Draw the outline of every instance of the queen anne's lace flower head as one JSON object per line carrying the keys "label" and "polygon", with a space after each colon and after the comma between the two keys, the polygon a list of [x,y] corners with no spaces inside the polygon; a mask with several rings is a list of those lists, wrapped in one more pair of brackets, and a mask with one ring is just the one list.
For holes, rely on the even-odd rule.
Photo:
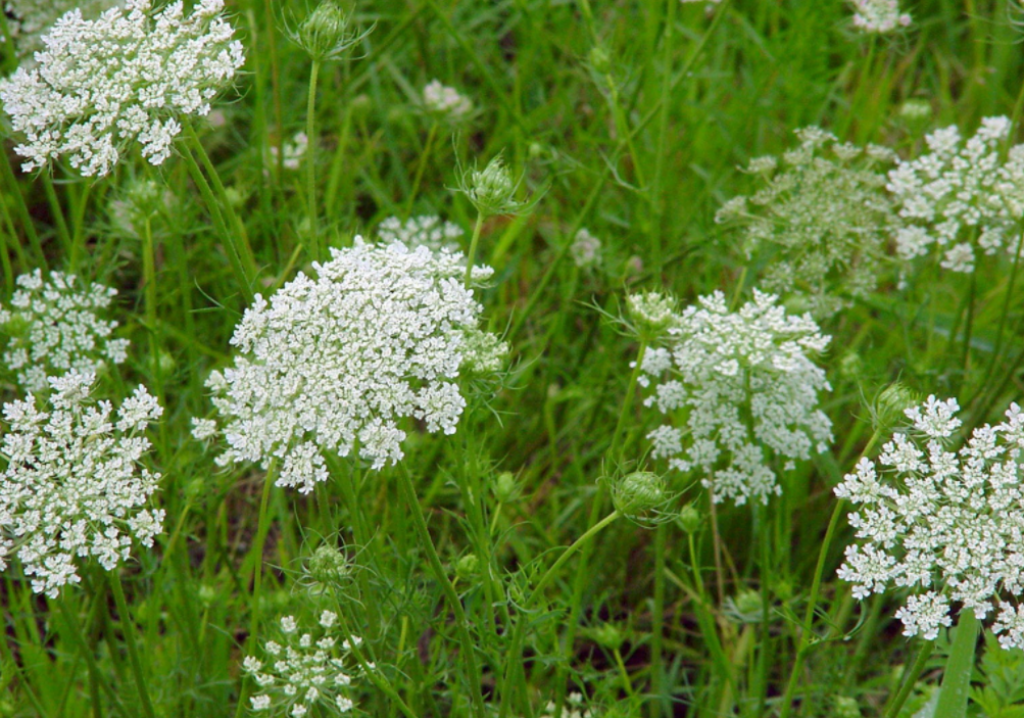
{"label": "queen anne's lace flower head", "polygon": [[79,10],[86,19],[92,20],[108,9],[122,4],[122,0],[6,0],[3,5],[8,17],[7,23],[19,57],[23,58],[22,63],[34,64],[32,54],[45,48],[41,38],[61,16],[74,9]]}
{"label": "queen anne's lace flower head", "polygon": [[[285,169],[295,171],[299,169],[304,158],[308,150],[308,137],[305,132],[299,131],[290,141],[284,142],[282,150],[282,164]],[[276,145],[270,146],[270,151],[273,161],[277,161],[279,149]]]}
{"label": "queen anne's lace flower head", "polygon": [[912,592],[896,615],[904,624],[904,635],[934,639],[941,626],[951,626],[950,603],[959,602],[982,620],[995,611],[994,629],[1004,647],[1024,648],[1024,613],[1016,603],[1024,588],[1024,413],[1013,403],[1000,424],[976,428],[967,443],[956,452],[949,448],[961,424],[956,400],[938,401],[933,395],[920,405],[906,411],[913,428],[894,433],[876,462],[863,458],[835,489],[836,495],[856,505],[848,520],[856,530],[857,542],[849,546],[838,576],[854,584],[853,595],[859,598],[882,592],[892,583]]}
{"label": "queen anne's lace flower head", "polygon": [[462,228],[452,222],[444,221],[436,215],[413,216],[404,222],[397,217],[389,217],[380,223],[377,232],[379,239],[386,243],[398,241],[413,249],[419,246],[425,246],[432,251],[437,252],[443,249],[453,252],[459,251],[459,241],[464,235]]}
{"label": "queen anne's lace flower head", "polygon": [[850,0],[854,10],[853,25],[860,31],[870,34],[888,34],[898,29],[908,27],[912,20],[910,14],[901,12],[898,0]]}
{"label": "queen anne's lace flower head", "polygon": [[593,718],[593,713],[590,708],[585,706],[583,696],[580,692],[572,691],[566,697],[562,710],[558,712],[557,707],[554,701],[549,701],[545,706],[540,718]]}
{"label": "queen anne's lace flower head", "polygon": [[[312,632],[299,631],[299,622],[292,616],[285,616],[279,621],[283,644],[271,639],[264,644],[265,662],[248,655],[243,662],[243,669],[256,683],[258,692],[251,697],[252,709],[257,712],[270,711],[276,714],[300,718],[307,715],[318,706],[331,715],[338,713],[346,714],[355,707],[348,695],[352,679],[360,674],[361,668],[354,665],[350,668],[344,658],[353,649],[348,640],[338,641],[331,631],[336,629],[337,615],[330,611],[322,611],[317,629]],[[357,637],[354,641],[356,648],[361,643]]]}
{"label": "queen anne's lace flower head", "polygon": [[792,468],[795,459],[808,459],[812,451],[824,451],[831,440],[831,422],[818,408],[818,393],[831,389],[823,371],[809,357],[823,351],[829,342],[809,316],[791,316],[775,303],[777,297],[756,291],[753,300],[731,314],[721,291],[700,299],[699,306],[688,307],[669,331],[672,338],[669,347],[649,349],[643,359],[641,385],[650,386],[654,377],[654,392],[645,399],[645,405],[653,405],[670,418],[682,417],[682,422],[671,421],[649,433],[655,458],[666,457],[672,467],[684,472],[695,471],[716,502],[731,498],[739,505],[752,498],[766,504],[770,495],[781,494],[773,459],[785,459],[784,469]]}
{"label": "queen anne's lace flower head", "polygon": [[129,341],[111,337],[118,322],[102,318],[117,290],[97,284],[85,289],[81,287],[75,276],[54,272],[45,281],[39,269],[32,273],[19,276],[16,282],[19,288],[13,293],[8,309],[0,305],[0,335],[7,334],[10,338],[2,357],[7,369],[13,371],[20,387],[29,392],[44,392],[50,387],[46,379],[73,369],[83,372],[100,372],[107,361],[117,365],[125,361]]}
{"label": "queen anne's lace flower head", "polygon": [[47,48],[36,55],[37,67],[19,69],[11,78],[0,82],[0,100],[13,121],[13,129],[27,139],[14,150],[27,160],[22,167],[27,172],[40,168],[59,155],[68,155],[70,164],[87,176],[106,176],[128,144],[136,139],[142,146],[142,155],[157,166],[170,156],[172,141],[182,131],[177,116],[208,114],[210,100],[230,82],[244,61],[241,43],[233,38],[233,27],[223,18],[224,0],[199,0],[190,16],[184,17],[182,2],[178,0],[154,12],[151,0],[127,0],[124,8],[110,9],[94,21],[86,20],[77,9],[61,17],[43,41]]}
{"label": "queen anne's lace flower head", "polygon": [[442,85],[438,80],[434,79],[423,88],[423,106],[426,112],[450,123],[458,123],[468,118],[473,112],[473,103],[453,88]]}
{"label": "queen anne's lace flower head", "polygon": [[581,228],[576,235],[569,251],[575,265],[581,269],[592,269],[600,266],[602,259],[602,242],[585,228]]}
{"label": "queen anne's lace flower head", "polygon": [[716,215],[716,221],[733,225],[741,230],[743,248],[748,260],[757,252],[769,250],[773,255],[761,283],[762,288],[785,297],[792,294],[806,302],[815,317],[829,317],[846,306],[850,297],[863,296],[877,286],[880,267],[895,220],[891,200],[885,192],[886,176],[883,168],[896,158],[890,150],[876,146],[860,147],[840,142],[832,135],[814,126],[795,131],[802,144],[779,158],[768,156],[753,159],[746,169],[763,185],[751,197],[737,196],[725,204]]}
{"label": "queen anne's lace flower head", "polygon": [[92,402],[91,391],[96,375],[72,371],[62,377],[49,379],[53,390],[46,405],[33,396],[3,405],[3,421],[9,428],[0,445],[0,455],[7,463],[0,477],[0,569],[6,568],[6,559],[13,555],[21,562],[25,574],[31,577],[33,590],[55,599],[63,585],[80,581],[75,560],[94,556],[108,572],[129,556],[132,538],[149,547],[161,529],[165,511],[146,507],[161,478],[140,465],[150,446],[149,440],[139,434],[164,411],[142,385],[115,411],[109,401]]}
{"label": "queen anne's lace flower head", "polygon": [[1018,223],[1024,215],[1024,145],[1013,146],[1004,160],[1002,150],[1011,128],[1011,122],[1005,117],[984,118],[976,134],[964,142],[956,126],[937,130],[925,138],[931,153],[913,160],[900,162],[889,174],[888,186],[904,224],[895,235],[897,252],[906,261],[928,254],[934,245],[943,251],[942,267],[957,272],[974,272],[978,249],[987,256],[1003,251],[1015,256],[1017,251]]}
{"label": "queen anne's lace flower head", "polygon": [[[399,423],[404,416],[422,420],[427,431],[453,434],[466,402],[455,382],[464,368],[488,372],[498,366],[505,345],[476,327],[481,307],[463,284],[465,269],[463,256],[443,250],[434,254],[424,246],[412,251],[398,241],[385,246],[368,244],[358,237],[352,248],[332,249],[332,261],[315,265],[317,280],[301,274],[267,300],[258,295],[237,327],[231,342],[241,351],[233,367],[211,375],[208,385],[215,393],[214,402],[224,419],[223,432],[229,447],[218,459],[220,463],[258,461],[266,467],[273,457],[282,460],[279,484],[310,492],[317,481],[327,480],[327,469],[321,451],[333,451],[345,457],[355,450],[376,469],[402,459],[401,443],[407,434]],[[473,267],[472,278],[479,282],[493,274],[490,268]],[[196,431],[207,438],[212,430],[208,422],[197,422]]]}

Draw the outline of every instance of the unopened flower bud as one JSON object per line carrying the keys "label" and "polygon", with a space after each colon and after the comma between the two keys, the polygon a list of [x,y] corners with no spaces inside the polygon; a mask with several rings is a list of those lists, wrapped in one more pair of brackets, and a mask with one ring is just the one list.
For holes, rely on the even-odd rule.
{"label": "unopened flower bud", "polygon": [[681,528],[688,534],[693,534],[699,529],[703,519],[701,512],[693,503],[689,503],[682,508],[678,517]]}
{"label": "unopened flower bud", "polygon": [[350,30],[350,17],[334,1],[326,0],[319,4],[300,26],[297,33],[292,34],[294,41],[316,61],[336,59],[363,37]]}
{"label": "unopened flower bud", "polygon": [[519,493],[519,487],[514,476],[511,472],[501,472],[494,480],[492,487],[492,491],[496,499],[502,503],[506,503],[515,499]]}
{"label": "unopened flower bud", "polygon": [[921,397],[914,391],[901,382],[897,381],[891,384],[881,391],[874,401],[873,414],[876,424],[882,427],[889,427],[895,424],[906,421],[906,411],[918,405],[921,401]]}
{"label": "unopened flower bud", "polygon": [[351,571],[351,566],[346,556],[338,549],[329,545],[323,544],[317,548],[307,561],[307,573],[314,582],[327,585],[335,585],[347,578]]}
{"label": "unopened flower bud", "polygon": [[604,623],[589,630],[589,634],[597,644],[609,650],[616,650],[620,648],[624,642],[625,638],[623,631],[613,624],[608,623]]}
{"label": "unopened flower bud", "polygon": [[856,380],[864,377],[864,363],[862,358],[859,353],[852,351],[848,351],[839,359],[838,366],[838,373],[842,378],[850,380]]}
{"label": "unopened flower bud", "polygon": [[524,203],[515,199],[515,194],[519,183],[513,181],[500,153],[492,159],[483,170],[474,169],[464,172],[460,184],[459,190],[466,194],[470,201],[482,215],[488,216],[519,213],[524,207]]}
{"label": "unopened flower bud", "polygon": [[657,339],[678,322],[678,317],[674,298],[655,292],[644,292],[646,293],[628,295],[626,301],[628,314],[640,337],[648,341]]}
{"label": "unopened flower bud", "polygon": [[589,53],[589,58],[590,64],[594,71],[602,75],[608,74],[611,69],[611,63],[609,54],[605,49],[599,46],[594,46]]}
{"label": "unopened flower bud", "polygon": [[667,498],[664,478],[651,472],[639,471],[628,474],[613,487],[613,503],[618,511],[629,518],[643,518],[648,514],[656,511],[663,506]]}
{"label": "unopened flower bud", "polygon": [[455,569],[455,576],[461,580],[466,581],[473,579],[478,574],[480,561],[475,554],[468,554],[463,556],[456,562]]}

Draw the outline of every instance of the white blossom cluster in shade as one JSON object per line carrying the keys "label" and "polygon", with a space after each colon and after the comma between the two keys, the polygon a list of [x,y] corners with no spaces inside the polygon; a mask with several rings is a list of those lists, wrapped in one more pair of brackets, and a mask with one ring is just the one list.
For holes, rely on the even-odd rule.
{"label": "white blossom cluster in shade", "polygon": [[[308,137],[305,132],[300,131],[293,136],[292,140],[285,142],[281,151],[282,159],[282,166],[286,169],[294,171],[299,169],[302,161],[308,150]],[[279,149],[275,144],[270,147],[270,153],[273,160],[276,164],[278,155]]]}
{"label": "white blossom cluster in shade", "polygon": [[0,100],[13,121],[13,130],[26,138],[14,150],[27,160],[22,166],[26,173],[43,167],[51,160],[66,154],[72,166],[88,177],[108,174],[132,140],[142,144],[141,154],[157,166],[170,156],[172,142],[182,129],[177,116],[208,114],[210,100],[233,79],[244,60],[241,42],[233,39],[233,27],[223,18],[224,0],[199,0],[190,16],[184,16],[181,0],[154,11],[151,0],[127,0],[124,8],[112,8],[91,22],[74,10],[60,18],[43,41],[47,48],[36,54],[37,65],[32,68],[19,68],[11,78],[0,81]]}
{"label": "white blossom cluster in shade", "polygon": [[[354,703],[347,695],[353,676],[357,676],[361,668],[348,669],[344,657],[353,649],[348,640],[339,641],[330,633],[337,623],[337,614],[324,610],[319,619],[319,628],[316,633],[300,631],[298,623],[293,616],[285,616],[279,622],[284,644],[271,640],[264,644],[266,663],[253,656],[247,656],[243,662],[243,669],[257,684],[259,692],[250,698],[253,710],[259,712],[265,711],[301,718],[318,707],[330,714],[349,713],[354,707]],[[359,638],[353,638],[356,648],[361,642]]]}
{"label": "white blossom cluster in shade", "polygon": [[887,168],[897,157],[890,149],[872,145],[863,148],[847,143],[840,143],[835,136],[815,126],[796,130],[800,146],[783,154],[781,160],[773,156],[754,158],[745,170],[756,177],[761,187],[751,196],[736,196],[720,208],[715,221],[737,227],[748,261],[756,254],[768,253],[771,259],[760,283],[761,288],[786,298],[799,297],[816,318],[827,318],[849,305],[850,298],[863,296],[877,287],[882,262],[896,219],[891,200],[885,190]]}
{"label": "white blossom cluster in shade", "polygon": [[891,33],[900,28],[904,28],[910,25],[912,21],[911,15],[900,11],[898,0],[850,0],[854,11],[853,26],[864,33],[873,34],[886,34]]}
{"label": "white blossom cluster in shade", "polygon": [[581,269],[592,269],[598,267],[602,260],[602,242],[585,228],[581,228],[576,235],[569,251],[575,265]]}
{"label": "white blossom cluster in shade", "polygon": [[[421,420],[429,432],[453,433],[466,403],[456,382],[462,369],[489,372],[499,368],[506,346],[495,337],[476,328],[481,307],[464,284],[465,267],[462,255],[420,247],[412,251],[399,241],[386,245],[367,244],[358,236],[353,247],[332,251],[333,259],[323,264],[314,263],[317,280],[301,274],[267,300],[258,295],[237,326],[231,341],[240,351],[233,367],[212,374],[207,384],[215,393],[213,401],[224,420],[223,433],[229,448],[217,458],[219,463],[258,461],[267,469],[272,458],[280,459],[279,484],[307,492],[329,476],[321,450],[347,456],[355,450],[376,469],[400,460],[406,432],[399,424],[404,416]],[[206,439],[218,431],[209,420],[196,421],[194,436]],[[493,273],[490,267],[473,267],[472,278],[479,283]]]}
{"label": "white blossom cluster in shade", "polygon": [[593,718],[593,712],[584,705],[583,695],[579,692],[573,691],[566,696],[561,712],[557,712],[557,707],[554,701],[548,701],[541,714],[540,718]]}
{"label": "white blossom cluster in shade", "polygon": [[458,123],[468,118],[473,112],[473,103],[466,97],[453,88],[445,86],[438,80],[434,79],[423,88],[422,97],[424,110],[428,113],[452,123]]}
{"label": "white blossom cluster in shade", "polygon": [[39,269],[32,273],[19,276],[16,281],[18,288],[13,294],[8,307],[0,306],[0,335],[5,334],[10,337],[2,357],[7,369],[13,371],[18,385],[27,392],[41,392],[49,389],[48,377],[60,375],[72,369],[83,372],[100,372],[108,361],[116,365],[125,362],[129,341],[111,337],[118,322],[102,318],[116,293],[115,289],[98,284],[83,289],[75,276],[53,271],[45,281]]}
{"label": "white blossom cluster in shade", "polygon": [[906,261],[925,255],[935,246],[943,250],[941,267],[957,272],[974,272],[977,250],[988,256],[1005,251],[1013,255],[1017,252],[1018,223],[1024,214],[1024,145],[1013,146],[1003,159],[1003,146],[1012,126],[1006,117],[984,118],[976,134],[965,142],[955,125],[936,131],[925,137],[930,153],[909,161],[901,161],[889,174],[888,186],[904,224],[895,235],[897,253]]}
{"label": "white blossom cluster in shade", "polygon": [[686,308],[668,332],[671,338],[669,346],[649,349],[642,360],[641,386],[654,386],[654,390],[645,400],[645,406],[655,406],[671,420],[649,434],[655,458],[668,458],[670,466],[682,472],[696,472],[716,503],[731,498],[738,506],[754,499],[766,504],[771,494],[781,494],[773,459],[785,459],[784,470],[792,469],[796,459],[808,459],[812,451],[826,451],[832,438],[830,420],[818,407],[818,393],[831,389],[823,370],[813,363],[810,356],[824,351],[829,341],[809,315],[791,316],[776,304],[777,297],[754,290],[754,299],[731,313],[721,291],[699,299],[699,305]]}
{"label": "white blossom cluster in shade", "polygon": [[412,217],[404,221],[394,216],[386,218],[378,225],[377,235],[382,242],[388,243],[398,241],[413,249],[420,246],[425,246],[432,251],[437,252],[443,249],[452,252],[459,251],[459,241],[464,235],[463,229],[454,223],[446,221],[435,215],[421,215]]}
{"label": "white blossom cluster in shade", "polygon": [[853,593],[857,598],[883,592],[890,583],[913,591],[896,616],[904,623],[904,635],[934,639],[941,626],[951,626],[950,601],[959,602],[982,620],[994,611],[993,629],[1004,647],[1024,648],[1024,611],[1008,599],[1024,593],[1024,415],[1016,404],[1011,405],[1002,424],[980,426],[957,452],[950,448],[961,425],[956,399],[941,401],[932,396],[920,405],[906,411],[913,428],[895,432],[875,463],[864,457],[834,490],[836,495],[856,505],[848,518],[858,540],[846,548],[846,560],[837,575],[854,584]]}
{"label": "white blossom cluster in shade", "polygon": [[163,414],[163,409],[141,384],[116,412],[109,401],[94,402],[91,395],[95,374],[72,371],[59,378],[51,378],[52,392],[44,403],[35,396],[3,404],[3,422],[9,426],[0,446],[6,467],[0,477],[0,570],[12,555],[20,561],[34,591],[55,598],[64,584],[80,582],[75,560],[93,556],[108,572],[129,557],[133,537],[148,548],[162,528],[164,510],[146,508],[161,476],[140,465],[152,444],[140,432]]}
{"label": "white blossom cluster in shade", "polygon": [[7,24],[16,48],[17,53],[24,66],[34,65],[32,54],[44,48],[42,38],[53,24],[66,13],[77,8],[86,19],[94,19],[107,9],[122,4],[122,0],[6,0],[4,7],[8,15]]}

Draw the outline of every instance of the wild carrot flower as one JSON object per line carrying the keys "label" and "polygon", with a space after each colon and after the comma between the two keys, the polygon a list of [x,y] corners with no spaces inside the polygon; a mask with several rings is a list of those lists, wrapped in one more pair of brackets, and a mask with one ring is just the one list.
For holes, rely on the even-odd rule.
{"label": "wild carrot flower", "polygon": [[940,627],[952,624],[951,602],[959,602],[981,619],[995,612],[992,628],[1004,647],[1024,648],[1024,617],[1016,598],[1024,592],[1024,457],[1024,412],[1012,403],[1001,424],[978,427],[959,451],[952,448],[961,421],[956,416],[959,408],[955,399],[941,401],[933,396],[905,412],[912,426],[894,433],[876,462],[864,457],[834,492],[855,505],[848,518],[858,540],[846,548],[846,561],[839,570],[839,577],[854,584],[853,593],[858,599],[882,592],[890,585],[908,588],[911,593],[896,615],[904,624],[904,635],[935,639]]}
{"label": "wild carrot flower", "polygon": [[[300,131],[289,141],[284,143],[282,150],[282,165],[286,169],[295,171],[299,169],[302,161],[308,150],[308,138],[305,132]],[[276,163],[279,149],[276,145],[271,145],[270,152],[273,159]]]}
{"label": "wild carrot flower", "polygon": [[910,14],[900,12],[898,0],[850,0],[854,10],[853,26],[864,33],[887,34],[901,28],[909,26],[912,20]]}
{"label": "wild carrot flower", "polygon": [[223,18],[224,0],[200,0],[187,18],[180,0],[154,12],[151,0],[127,0],[124,8],[113,8],[91,22],[75,9],[59,19],[43,41],[47,48],[36,55],[37,65],[31,69],[21,68],[10,78],[0,82],[0,100],[13,121],[13,130],[26,138],[14,151],[28,160],[22,165],[26,173],[43,167],[51,160],[66,154],[71,165],[87,176],[106,176],[132,141],[140,142],[142,155],[157,166],[170,156],[172,142],[182,129],[177,118],[183,115],[207,115],[210,100],[232,80],[244,61],[241,43],[233,38],[233,27]]}
{"label": "wild carrot flower", "polygon": [[10,337],[2,357],[7,368],[14,372],[18,385],[27,392],[41,392],[49,389],[48,377],[60,375],[72,369],[82,372],[100,372],[108,361],[117,365],[125,361],[129,340],[111,338],[117,322],[102,318],[117,291],[96,283],[85,289],[75,276],[53,271],[45,281],[39,269],[32,273],[19,276],[16,281],[18,288],[12,296],[9,307],[0,306],[0,333]]}
{"label": "wild carrot flower", "polygon": [[420,215],[403,221],[396,217],[389,217],[381,222],[376,233],[381,241],[387,243],[398,241],[413,249],[419,246],[425,246],[433,252],[437,252],[443,249],[453,252],[459,251],[459,241],[464,235],[463,229],[454,223],[446,221],[435,215]]}
{"label": "wild carrot flower", "polygon": [[602,259],[601,253],[602,247],[602,242],[585,228],[581,228],[576,235],[569,251],[575,265],[581,269],[592,269],[600,266]]}
{"label": "wild carrot flower", "polygon": [[[317,628],[312,632],[300,631],[298,621],[292,616],[284,616],[279,623],[283,644],[271,639],[264,644],[265,662],[248,655],[243,662],[243,670],[257,683],[258,693],[251,697],[252,709],[257,712],[269,711],[274,714],[302,718],[318,707],[332,715],[349,713],[355,706],[348,694],[352,678],[360,673],[360,666],[349,667],[345,658],[352,648],[348,640],[340,641],[331,633],[335,629],[338,616],[330,611],[322,611]],[[353,639],[357,648],[360,643],[360,639]]]}
{"label": "wild carrot flower", "polygon": [[423,107],[427,114],[452,124],[457,124],[468,118],[473,112],[473,103],[453,88],[442,85],[438,80],[434,79],[423,88],[422,99]]}
{"label": "wild carrot flower", "polygon": [[540,718],[592,718],[593,714],[591,710],[584,705],[584,700],[583,695],[578,692],[574,691],[566,696],[565,703],[562,708],[561,712],[557,712],[557,707],[554,701],[548,701]]}
{"label": "wild carrot flower", "polygon": [[778,158],[769,156],[752,159],[745,171],[757,178],[761,187],[751,196],[739,196],[726,203],[716,215],[716,221],[737,227],[748,261],[757,253],[770,253],[771,261],[759,285],[777,295],[798,297],[817,318],[829,317],[848,305],[851,297],[863,296],[875,288],[888,241],[896,220],[891,200],[885,192],[885,166],[896,159],[891,150],[871,145],[865,148],[839,142],[834,136],[814,126],[796,130],[801,145]]}
{"label": "wild carrot flower", "polygon": [[133,538],[148,548],[161,529],[165,511],[146,507],[161,478],[141,465],[151,443],[140,433],[164,411],[141,384],[116,412],[109,401],[94,402],[91,395],[95,374],[72,371],[61,377],[48,379],[53,388],[47,399],[30,398],[3,404],[3,420],[8,430],[0,444],[0,454],[7,462],[0,476],[0,569],[6,568],[6,560],[12,556],[20,561],[34,591],[55,598],[64,584],[80,582],[76,560],[94,556],[108,572],[129,556]]}
{"label": "wild carrot flower", "polygon": [[61,16],[74,9],[79,10],[86,19],[93,20],[107,9],[122,4],[121,0],[29,0],[6,0],[3,7],[8,16],[8,28],[14,41],[18,56],[22,58],[23,65],[30,66],[34,64],[33,54],[45,48],[42,39],[50,28]]}
{"label": "wild carrot flower", "polygon": [[[422,421],[429,432],[453,433],[466,404],[456,381],[464,370],[492,371],[499,366],[505,347],[497,338],[476,328],[481,307],[461,282],[466,270],[462,256],[443,250],[435,254],[425,247],[409,250],[404,244],[372,245],[357,237],[353,247],[332,251],[333,258],[324,264],[314,263],[317,279],[301,274],[267,300],[258,295],[237,326],[232,341],[240,353],[232,367],[212,374],[208,383],[224,421],[223,432],[229,448],[218,458],[219,463],[258,461],[266,468],[272,458],[282,459],[278,484],[308,492],[328,475],[322,450],[345,456],[356,452],[377,470],[404,457],[401,446],[407,432],[399,424],[404,416]],[[493,273],[489,267],[473,267],[472,278],[479,283]],[[209,422],[197,422],[195,434],[208,437],[216,430]]]}
{"label": "wild carrot flower", "polygon": [[900,162],[889,174],[888,188],[895,200],[903,225],[895,235],[897,253],[906,261],[928,254],[935,246],[943,251],[942,267],[957,272],[969,273],[974,271],[978,250],[989,256],[1003,251],[1013,256],[1018,252],[1019,222],[1024,215],[1024,144],[1011,148],[1004,161],[1002,151],[1011,128],[1009,119],[1002,117],[984,118],[976,134],[965,142],[955,125],[938,130],[925,137],[930,153],[913,160]]}
{"label": "wild carrot flower", "polygon": [[831,439],[831,422],[818,407],[818,394],[831,388],[823,372],[810,358],[824,350],[830,340],[808,315],[792,317],[776,304],[775,296],[755,291],[754,299],[731,313],[721,291],[699,299],[699,306],[689,306],[668,330],[668,346],[649,349],[643,359],[641,385],[655,387],[644,403],[656,407],[671,420],[649,434],[655,458],[668,458],[670,466],[682,472],[696,472],[717,503],[731,497],[738,506],[752,498],[766,504],[770,495],[782,493],[776,476],[776,460],[782,460],[785,471],[793,468],[795,459],[808,459],[812,451],[825,451]]}

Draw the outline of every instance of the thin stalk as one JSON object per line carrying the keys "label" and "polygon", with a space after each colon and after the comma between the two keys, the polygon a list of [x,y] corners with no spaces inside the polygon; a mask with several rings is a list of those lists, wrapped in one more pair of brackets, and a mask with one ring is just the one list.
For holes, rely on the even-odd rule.
{"label": "thin stalk", "polygon": [[824,570],[825,561],[840,519],[846,507],[846,500],[839,500],[836,504],[820,551],[816,567],[809,599],[801,629],[801,633],[796,654],[783,700],[780,714],[780,718],[787,718],[792,709],[792,701],[806,654],[811,644],[813,623]]}
{"label": "thin stalk", "polygon": [[[642,340],[639,348],[623,402],[612,437],[612,442],[609,448],[607,456],[611,459],[615,459],[616,450],[620,448],[619,444],[633,400],[637,384],[648,345],[646,341]],[[621,449],[625,449],[624,442]],[[618,457],[621,463],[622,456]]]}
{"label": "thin stalk", "polygon": [[[58,606],[67,629],[78,652],[85,660],[87,668],[91,707],[91,711],[94,718],[102,718],[103,712],[99,694],[99,670],[96,664],[95,657],[86,642],[81,628],[77,611],[70,607],[65,592],[58,598]],[[110,690],[109,686],[104,685],[104,689]]]}
{"label": "thin stalk", "polygon": [[409,217],[413,209],[416,196],[422,180],[423,175],[431,153],[436,136],[438,127],[438,121],[433,121],[430,128],[424,148],[419,160],[404,215],[406,221]]}
{"label": "thin stalk", "polygon": [[483,212],[478,211],[477,219],[475,224],[467,257],[467,262],[464,283],[467,288],[471,286],[472,271],[483,224],[484,218]]}
{"label": "thin stalk", "polygon": [[1020,264],[1021,257],[1024,250],[1024,233],[1019,232],[1017,239],[1017,248],[1012,266],[995,341],[990,362],[984,376],[989,378],[995,369],[1001,351],[1005,328],[1010,310],[1010,304],[1014,294],[1014,290]]}
{"label": "thin stalk", "polygon": [[953,635],[951,651],[947,661],[933,718],[963,718],[966,714],[970,689],[970,680],[974,664],[977,638],[980,628],[980,623],[972,610],[965,608],[960,611],[958,623]]}
{"label": "thin stalk", "polygon": [[119,571],[115,570],[110,572],[110,583],[114,593],[115,601],[122,623],[124,640],[127,645],[131,667],[144,713],[147,718],[154,718],[154,710],[147,689],[141,661],[133,634],[135,629],[125,597]]}
{"label": "thin stalk", "polygon": [[661,92],[662,102],[659,112],[657,152],[655,154],[655,162],[652,197],[655,210],[655,220],[652,224],[650,240],[653,251],[654,265],[660,269],[662,254],[662,229],[666,205],[662,187],[665,161],[669,153],[667,140],[668,130],[669,103],[665,101],[670,92],[672,75],[671,68],[675,47],[673,41],[675,37],[674,26],[677,0],[665,0],[665,24],[663,40],[663,49],[662,88]]}
{"label": "thin stalk", "polygon": [[724,600],[725,595],[724,582],[724,572],[722,560],[722,547],[717,518],[717,503],[711,490],[708,492],[709,508],[709,515],[711,522],[712,533],[713,553],[715,568],[716,587],[718,594],[718,601],[720,605]]}
{"label": "thin stalk", "polygon": [[884,713],[884,718],[896,718],[915,687],[919,676],[924,670],[928,661],[933,654],[935,645],[933,641],[923,641],[911,668],[905,671],[900,689],[889,701]]}
{"label": "thin stalk", "polygon": [[465,663],[470,684],[469,688],[476,718],[482,718],[486,715],[481,693],[481,680],[474,653],[476,649],[468,629],[468,622],[462,605],[446,573],[429,532],[408,468],[403,464],[403,470],[398,472],[400,476],[400,484],[414,527],[422,548],[426,551],[429,563],[455,617],[455,623],[461,645],[460,653]]}
{"label": "thin stalk", "polygon": [[191,122],[186,119],[184,125],[189,143],[201,162],[209,178],[218,200],[226,228],[232,230],[227,237],[235,245],[240,259],[250,281],[254,280],[259,271],[247,235],[245,227],[235,211],[233,206],[228,197],[224,186],[216,169],[201,142]]}
{"label": "thin stalk", "polygon": [[156,384],[157,397],[163,405],[163,385],[160,367],[160,360],[157,342],[157,290],[155,260],[155,250],[152,232],[151,220],[147,217],[143,229],[143,280],[145,284],[145,314],[148,327],[149,341],[153,373]]}
{"label": "thin stalk", "polygon": [[[62,244],[65,252],[71,260],[76,259],[74,255],[72,238],[64,216],[64,212],[54,187],[52,177],[48,171],[41,172],[42,182],[47,200]],[[71,264],[71,271],[77,274],[77,264]]]}
{"label": "thin stalk", "polygon": [[3,181],[6,185],[10,196],[15,198],[15,209],[25,234],[28,238],[39,267],[45,271],[48,269],[48,264],[37,232],[34,223],[26,205],[22,192],[11,166],[6,152],[0,150],[0,172],[3,176]]}
{"label": "thin stalk", "polygon": [[656,526],[654,543],[655,553],[654,599],[651,634],[651,666],[654,697],[651,714],[656,717],[664,714],[663,708],[665,703],[663,659],[665,596],[665,578],[664,574],[666,554],[667,525],[663,523]]}
{"label": "thin stalk", "polygon": [[[564,551],[542,576],[522,606],[523,614],[531,610],[547,585],[557,574],[559,570],[580,548],[586,545],[595,536],[621,516],[618,510],[613,510],[610,514],[589,529]],[[508,715],[510,699],[518,672],[522,669],[522,645],[525,634],[526,620],[521,616],[516,623],[511,644],[506,658],[499,718],[504,718]]]}
{"label": "thin stalk", "polygon": [[251,303],[253,299],[252,282],[256,274],[250,275],[245,267],[240,254],[240,249],[232,231],[227,227],[218,202],[211,187],[198,164],[190,147],[186,145],[182,154],[190,173],[206,204],[215,225],[216,232],[223,238],[227,239],[226,253],[238,281],[239,289],[246,303]]}
{"label": "thin stalk", "polygon": [[309,85],[307,97],[307,137],[308,147],[305,158],[307,191],[307,206],[313,250],[313,258],[317,261],[322,261],[324,254],[323,242],[318,229],[318,212],[316,191],[315,148],[317,146],[315,130],[315,108],[317,81],[320,67],[320,60],[313,59],[311,67]]}
{"label": "thin stalk", "polygon": [[85,223],[84,219],[90,193],[92,188],[92,184],[88,182],[85,184],[77,205],[74,209],[74,222],[72,231],[71,252],[71,266],[76,266],[82,257],[86,255],[85,248]]}

